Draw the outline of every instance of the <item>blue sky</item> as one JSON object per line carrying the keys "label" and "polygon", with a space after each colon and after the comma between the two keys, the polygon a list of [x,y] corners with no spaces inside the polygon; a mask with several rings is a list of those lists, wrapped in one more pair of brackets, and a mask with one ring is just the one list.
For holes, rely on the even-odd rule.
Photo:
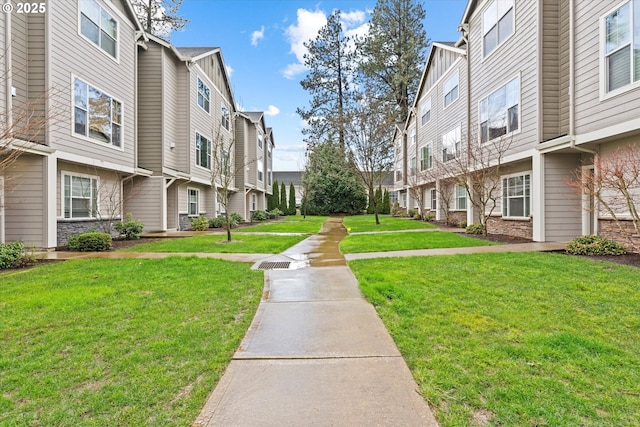
{"label": "blue sky", "polygon": [[[301,88],[299,81],[305,76],[301,61],[304,53],[303,42],[316,36],[318,30],[326,21],[326,16],[336,9],[340,9],[348,32],[361,33],[375,4],[374,0],[312,1],[288,0],[184,0],[180,13],[191,21],[185,30],[171,34],[171,42],[177,46],[220,46],[226,64],[229,69],[232,87],[237,104],[245,111],[267,111],[266,124],[273,128],[275,138],[274,171],[301,170],[304,150],[304,145],[301,131],[303,124],[296,112],[297,107],[308,107],[308,93]],[[426,0],[424,4],[427,14],[424,24],[428,35],[432,41],[456,41],[459,37],[457,30],[467,0]]]}

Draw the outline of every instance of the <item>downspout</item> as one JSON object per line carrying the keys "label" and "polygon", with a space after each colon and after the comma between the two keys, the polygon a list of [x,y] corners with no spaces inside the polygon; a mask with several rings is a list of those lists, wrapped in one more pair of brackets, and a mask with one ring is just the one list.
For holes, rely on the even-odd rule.
{"label": "downspout", "polygon": [[13,124],[12,109],[12,59],[11,36],[11,13],[4,13],[5,21],[5,44],[4,48],[5,52],[6,96],[6,128],[10,130]]}

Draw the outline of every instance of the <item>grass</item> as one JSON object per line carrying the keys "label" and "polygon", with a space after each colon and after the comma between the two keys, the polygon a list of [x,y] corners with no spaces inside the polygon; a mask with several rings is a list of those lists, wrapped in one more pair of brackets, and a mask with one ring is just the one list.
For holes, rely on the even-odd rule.
{"label": "grass", "polygon": [[267,222],[241,228],[241,232],[279,232],[302,233],[316,233],[320,231],[322,224],[329,218],[325,216],[308,216],[305,218],[300,215],[280,217],[280,220]]}
{"label": "grass", "polygon": [[408,218],[393,217],[389,215],[379,215],[380,224],[376,226],[374,214],[364,215],[346,216],[343,223],[349,232],[354,233],[359,232],[382,231],[392,231],[418,229],[434,228],[434,225],[426,222],[413,220]]}
{"label": "grass", "polygon": [[40,266],[29,270],[2,274],[0,289],[0,333],[2,341],[0,352],[0,426],[29,425],[59,426],[84,425],[98,426],[135,425],[187,426],[193,421],[220,377],[248,327],[260,299],[263,283],[263,273],[250,270],[250,265],[193,257],[172,257],[161,260],[79,260]]}
{"label": "grass", "polygon": [[421,249],[448,248],[495,245],[495,243],[470,237],[463,236],[455,233],[435,231],[428,231],[424,232],[401,232],[395,233],[373,234],[349,235],[343,239],[339,246],[342,253],[384,252],[391,251]]}
{"label": "grass", "polygon": [[630,267],[555,254],[533,253],[504,253],[354,261],[349,263],[359,280],[362,291],[375,306],[410,367],[423,395],[433,408],[442,426],[469,426],[485,418],[487,425],[524,426],[621,426],[639,425],[640,411],[640,270]]}
{"label": "grass", "polygon": [[183,238],[167,239],[157,242],[140,244],[124,249],[125,252],[182,252],[223,253],[253,253],[276,254],[281,252],[306,238],[306,235],[290,235],[286,236],[276,235],[256,235],[242,234],[238,232],[232,232],[232,240],[230,243],[226,241],[226,235],[203,235]]}

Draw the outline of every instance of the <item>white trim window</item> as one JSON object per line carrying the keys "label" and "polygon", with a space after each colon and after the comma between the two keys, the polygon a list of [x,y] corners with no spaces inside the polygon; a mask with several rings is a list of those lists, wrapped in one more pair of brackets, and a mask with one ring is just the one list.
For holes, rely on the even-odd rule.
{"label": "white trim window", "polygon": [[445,108],[458,99],[459,91],[459,73],[457,70],[444,84],[444,106]]}
{"label": "white trim window", "polygon": [[410,158],[409,173],[410,176],[415,176],[416,174],[416,157],[414,156]]}
{"label": "white trim window", "polygon": [[105,52],[114,58],[117,58],[118,44],[118,22],[102,7],[94,0],[80,0],[79,5],[79,30],[82,35]]}
{"label": "white trim window", "polygon": [[251,196],[251,209],[252,211],[256,211],[257,209],[257,195],[254,193],[252,193]]}
{"label": "white trim window", "polygon": [[63,187],[63,217],[66,219],[80,219],[97,218],[98,206],[98,178],[94,176],[62,173]]}
{"label": "white trim window", "polygon": [[531,182],[530,173],[521,173],[502,177],[502,211],[503,217],[526,218],[530,217],[531,207]]}
{"label": "white trim window", "polygon": [[228,177],[231,171],[231,164],[229,151],[221,148],[220,153],[220,171],[221,169],[223,175]]}
{"label": "white trim window", "polygon": [[519,110],[520,96],[520,79],[518,76],[479,102],[479,112],[480,138],[482,143],[484,143],[516,131],[520,128],[520,114]]}
{"label": "white trim window", "polygon": [[430,97],[425,100],[425,101],[421,107],[421,126],[423,126],[429,122],[431,118],[431,97]]}
{"label": "white trim window", "polygon": [[417,128],[413,127],[409,130],[409,148],[414,147],[416,142],[416,129]]}
{"label": "white trim window", "polygon": [[212,142],[208,139],[200,134],[201,133],[196,132],[195,143],[196,160],[196,164],[201,167],[208,169],[211,169],[212,165]]}
{"label": "white trim window", "polygon": [[197,217],[199,214],[199,199],[200,193],[198,189],[188,188],[188,198],[187,202],[188,206],[188,216],[193,217]]}
{"label": "white trim window", "polygon": [[257,144],[259,149],[263,149],[263,145],[264,137],[263,132],[260,130],[258,130],[257,135]]}
{"label": "white trim window", "polygon": [[605,87],[606,93],[615,91],[634,82],[640,81],[640,4],[635,1],[629,1],[607,15],[603,17],[604,40],[604,53]]}
{"label": "white trim window", "polygon": [[483,56],[487,57],[510,36],[514,33],[515,22],[514,15],[514,0],[494,0],[485,11],[483,14]]}
{"label": "white trim window", "polygon": [[208,113],[210,112],[210,90],[208,86],[199,78],[197,80],[198,97],[197,98],[198,104],[202,109]]}
{"label": "white trim window", "polygon": [[432,150],[432,145],[433,144],[429,143],[421,148],[421,152],[420,169],[422,171],[426,170],[431,169],[433,165]]}
{"label": "white trim window", "polygon": [[455,187],[455,209],[458,210],[466,210],[467,208],[467,195],[466,188],[462,185],[457,184]]}
{"label": "white trim window", "polygon": [[446,162],[460,157],[461,141],[461,128],[462,127],[458,126],[442,136],[443,158],[442,156],[443,162]]}
{"label": "white trim window", "polygon": [[122,139],[123,107],[122,103],[114,99],[103,92],[91,86],[76,77],[74,83],[74,133],[94,140],[118,147],[122,147]]}
{"label": "white trim window", "polygon": [[227,107],[223,104],[221,106],[221,119],[222,125],[226,130],[230,130],[230,112]]}
{"label": "white trim window", "polygon": [[435,189],[431,189],[430,192],[430,209],[434,211],[437,210],[437,190]]}
{"label": "white trim window", "polygon": [[263,182],[264,179],[263,174],[263,166],[262,161],[258,161],[257,168],[258,176],[258,180],[259,182]]}

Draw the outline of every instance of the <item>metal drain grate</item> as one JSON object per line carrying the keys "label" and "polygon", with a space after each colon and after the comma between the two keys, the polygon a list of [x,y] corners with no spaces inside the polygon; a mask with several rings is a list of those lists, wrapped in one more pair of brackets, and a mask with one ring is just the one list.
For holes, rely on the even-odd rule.
{"label": "metal drain grate", "polygon": [[258,269],[266,270],[279,269],[289,269],[291,262],[276,262],[264,261],[266,262],[262,262],[259,266]]}

